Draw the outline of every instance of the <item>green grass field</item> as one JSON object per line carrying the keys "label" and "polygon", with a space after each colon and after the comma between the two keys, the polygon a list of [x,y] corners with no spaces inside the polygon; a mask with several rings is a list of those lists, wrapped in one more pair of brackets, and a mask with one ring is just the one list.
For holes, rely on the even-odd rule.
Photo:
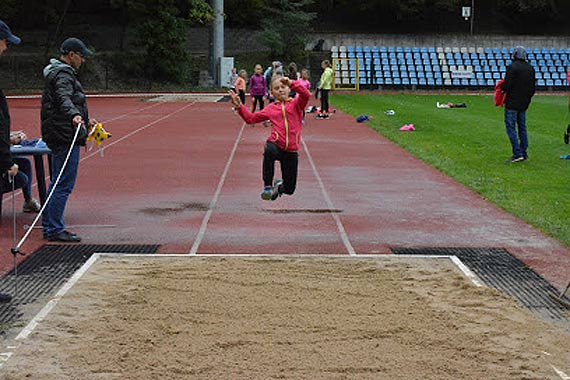
{"label": "green grass field", "polygon": [[[367,124],[389,139],[421,159],[477,192],[487,199],[516,216],[541,229],[570,247],[570,195],[570,160],[559,159],[561,155],[570,154],[570,146],[563,143],[563,133],[570,120],[568,113],[568,98],[563,96],[536,95],[527,113],[527,127],[529,135],[529,160],[514,164],[504,163],[511,155],[511,147],[505,131],[503,117],[505,109],[494,106],[492,95],[422,94],[356,94],[334,93],[331,98],[332,105],[353,116],[369,115],[374,117]],[[437,109],[436,102],[467,103],[467,109]],[[413,122],[416,132],[400,132],[399,127]],[[390,109],[396,110],[395,116],[386,116],[383,112]]]}

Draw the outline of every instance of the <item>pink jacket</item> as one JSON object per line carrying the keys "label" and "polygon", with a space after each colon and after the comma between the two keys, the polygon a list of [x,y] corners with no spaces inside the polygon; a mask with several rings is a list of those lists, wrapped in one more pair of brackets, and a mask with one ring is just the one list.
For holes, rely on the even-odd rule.
{"label": "pink jacket", "polygon": [[252,114],[243,104],[238,108],[238,112],[243,119],[248,124],[254,124],[269,120],[273,126],[271,133],[267,141],[275,144],[280,148],[286,151],[294,152],[299,149],[301,135],[303,112],[307,105],[310,97],[310,93],[298,80],[292,80],[291,89],[299,95],[293,99],[289,98],[286,102],[275,102],[270,104],[262,110]]}

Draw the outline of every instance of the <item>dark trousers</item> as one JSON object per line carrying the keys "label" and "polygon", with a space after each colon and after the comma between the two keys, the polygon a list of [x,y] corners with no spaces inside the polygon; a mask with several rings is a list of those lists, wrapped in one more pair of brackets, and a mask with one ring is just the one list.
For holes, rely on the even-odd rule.
{"label": "dark trousers", "polygon": [[271,142],[267,142],[265,146],[263,164],[263,176],[264,186],[272,186],[273,182],[275,167],[275,161],[279,161],[281,165],[281,170],[283,182],[279,189],[280,193],[291,195],[294,193],[296,187],[298,168],[298,152],[288,152],[283,150]]}
{"label": "dark trousers", "polygon": [[262,95],[254,95],[253,97],[252,108],[252,112],[255,112],[257,107],[257,104],[259,104],[259,109],[262,110],[264,109],[264,96]]}
{"label": "dark trousers", "polygon": [[245,91],[243,90],[239,90],[238,95],[242,104],[245,105]]}
{"label": "dark trousers", "polygon": [[329,94],[330,90],[321,89],[320,91],[321,103],[321,112],[325,112],[328,113],[329,111]]}

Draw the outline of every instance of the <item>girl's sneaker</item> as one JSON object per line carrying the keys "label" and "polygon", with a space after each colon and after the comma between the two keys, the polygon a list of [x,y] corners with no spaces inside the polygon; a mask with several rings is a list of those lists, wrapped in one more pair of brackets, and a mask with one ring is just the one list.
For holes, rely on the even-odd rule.
{"label": "girl's sneaker", "polygon": [[272,193],[271,200],[275,200],[282,195],[282,193],[279,189],[283,182],[282,178],[277,180],[275,180],[274,185],[272,189]]}
{"label": "girl's sneaker", "polygon": [[271,186],[265,186],[265,187],[262,193],[261,194],[261,198],[264,200],[272,200],[273,192],[273,187]]}

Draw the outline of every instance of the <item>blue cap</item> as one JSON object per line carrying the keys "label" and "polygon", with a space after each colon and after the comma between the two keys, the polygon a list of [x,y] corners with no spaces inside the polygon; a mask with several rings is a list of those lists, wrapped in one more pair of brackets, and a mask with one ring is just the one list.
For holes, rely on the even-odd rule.
{"label": "blue cap", "polygon": [[93,55],[92,51],[88,49],[86,45],[81,40],[77,38],[72,37],[66,39],[62,44],[60,48],[60,53],[67,54],[72,51],[78,54],[83,57],[88,57]]}
{"label": "blue cap", "polygon": [[8,41],[10,43],[15,45],[20,44],[21,40],[20,38],[12,34],[12,33],[10,29],[6,23],[1,20],[0,21],[0,39],[4,39]]}

